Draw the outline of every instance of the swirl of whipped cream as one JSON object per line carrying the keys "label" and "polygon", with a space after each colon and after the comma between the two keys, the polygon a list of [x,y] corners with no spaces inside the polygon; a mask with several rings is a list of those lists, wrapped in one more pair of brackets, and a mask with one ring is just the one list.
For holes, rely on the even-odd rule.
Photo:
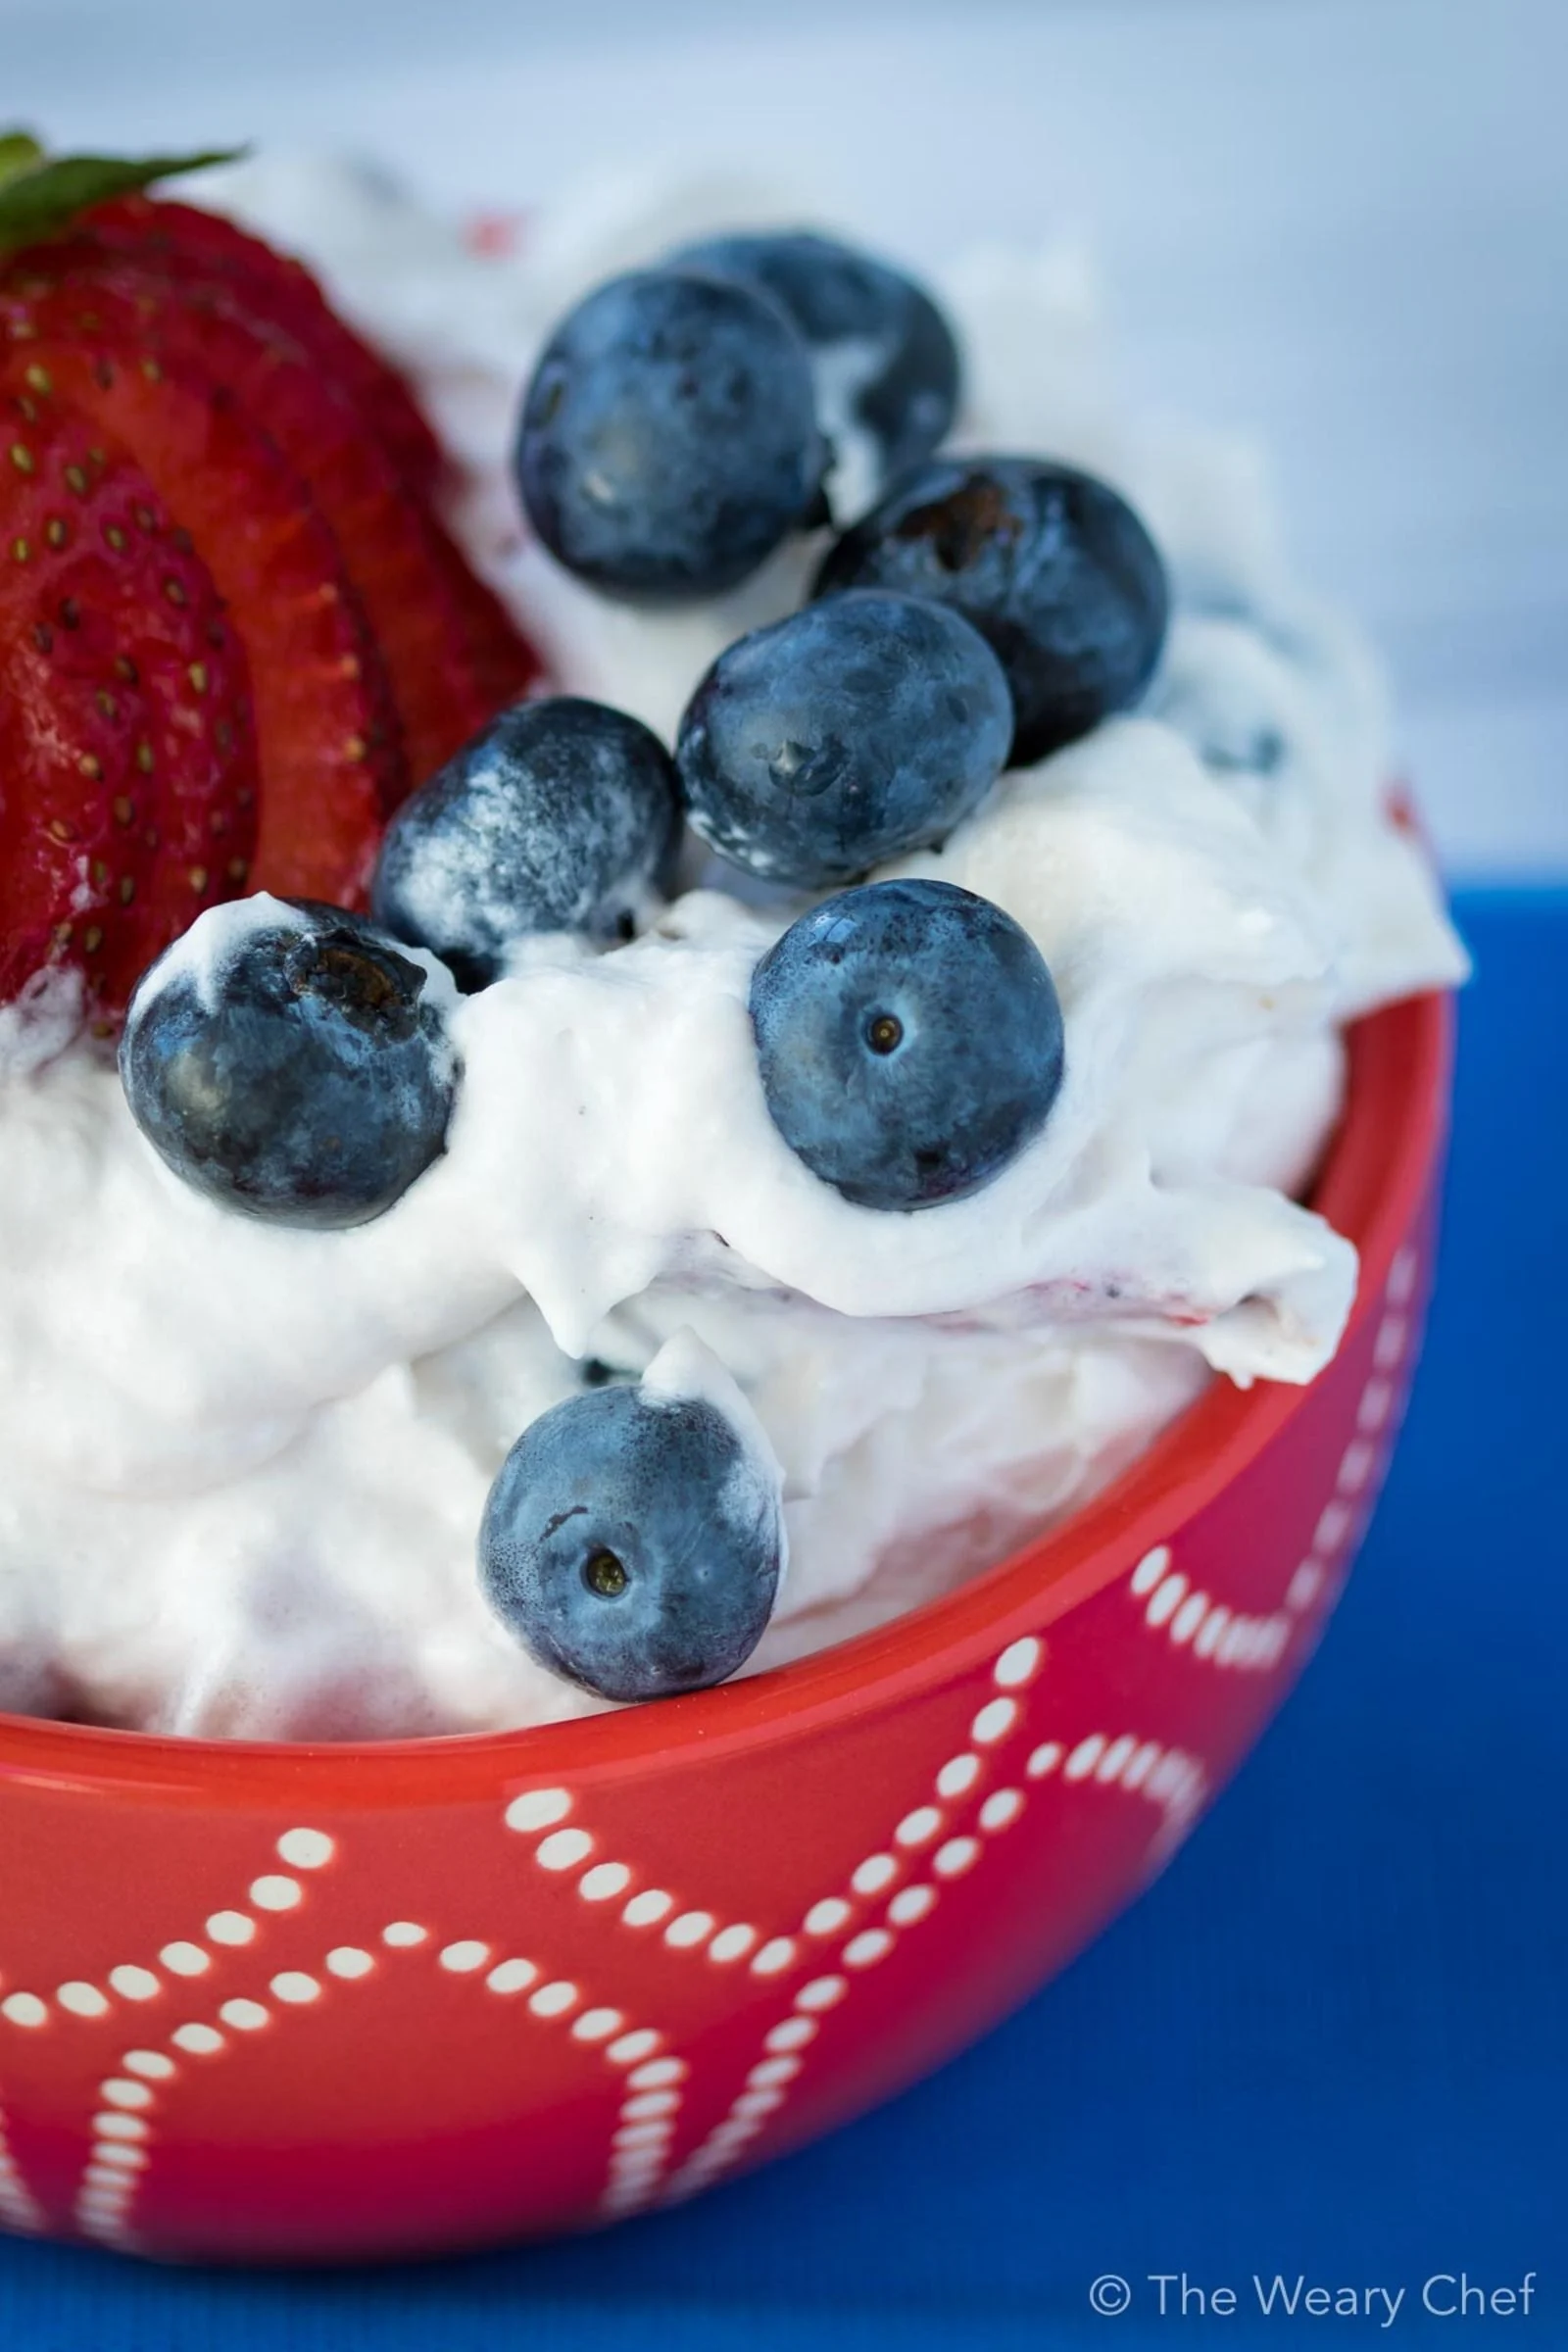
{"label": "swirl of whipped cream", "polygon": [[[0,1015],[0,1703],[210,1735],[354,1737],[535,1723],[595,1706],[514,1649],[479,1598],[472,1546],[488,1484],[520,1428],[594,1372],[641,1373],[671,1341],[711,1352],[745,1396],[782,1475],[792,1571],[759,1666],[873,1624],[989,1560],[1111,1479],[1212,1376],[1308,1381],[1332,1355],[1355,1290],[1354,1250],[1299,1200],[1341,1105],[1344,1023],[1377,1004],[1461,978],[1464,962],[1422,858],[1388,817],[1382,690],[1358,640],[1296,587],[1257,467],[1243,452],[1189,432],[1140,433],[1117,413],[1087,276],[1071,254],[977,254],[938,282],[969,367],[963,442],[1040,449],[1116,479],[1160,537],[1180,597],[1164,662],[1142,710],[1002,783],[940,852],[902,864],[992,897],[1029,930],[1054,971],[1067,1022],[1067,1081],[1041,1137],[982,1194],[911,1217],[857,1208],[808,1174],[767,1119],[746,1014],[751,969],[800,906],[692,855],[682,895],[634,942],[608,952],[545,937],[451,1016],[465,1078],[446,1154],[376,1223],[336,1235],[281,1230],[228,1214],[179,1186],[135,1133],[112,1068],[52,988]],[[506,463],[515,392],[560,309],[602,276],[705,231],[803,216],[766,190],[609,185],[552,206],[512,255],[479,259],[443,222],[343,167],[275,161],[237,170],[214,196],[316,264],[344,308],[410,371],[463,475],[454,521],[567,688],[626,708],[668,735],[697,677],[726,642],[799,603],[816,548],[791,547],[742,589],[699,610],[655,615],[600,600],[519,538]],[[217,956],[259,912],[255,902],[208,916],[190,955]]]}

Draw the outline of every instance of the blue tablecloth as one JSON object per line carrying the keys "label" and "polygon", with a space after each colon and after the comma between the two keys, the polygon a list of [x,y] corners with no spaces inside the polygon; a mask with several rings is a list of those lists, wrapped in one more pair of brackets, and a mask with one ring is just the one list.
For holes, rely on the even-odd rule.
{"label": "blue tablecloth", "polygon": [[[1370,1541],[1324,1649],[1261,1748],[1163,1880],[1054,1987],[945,2074],[832,2140],[686,2208],[591,2240],[395,2273],[300,2276],[160,2272],[93,2251],[0,2240],[0,2346],[7,2352],[360,2352],[360,2347],[708,2352],[708,2347],[1106,2347],[1431,2340],[1568,2343],[1568,2182],[1563,2134],[1568,2048],[1565,1496],[1549,1461],[1568,1403],[1560,1363],[1568,1312],[1568,1054],[1562,998],[1568,967],[1568,893],[1471,895],[1459,906],[1481,972],[1464,1005],[1455,1150],[1437,1307],[1412,1413]],[[1370,2319],[1260,2313],[1254,2277],[1404,2293],[1392,2326],[1374,2292]],[[1476,2316],[1474,2290],[1517,2289],[1535,2272],[1531,2314]],[[1129,2282],[1131,2310],[1097,2318],[1088,2291],[1102,2273]],[[1179,2311],[1181,2273],[1190,2288],[1234,2290],[1236,2310]]]}

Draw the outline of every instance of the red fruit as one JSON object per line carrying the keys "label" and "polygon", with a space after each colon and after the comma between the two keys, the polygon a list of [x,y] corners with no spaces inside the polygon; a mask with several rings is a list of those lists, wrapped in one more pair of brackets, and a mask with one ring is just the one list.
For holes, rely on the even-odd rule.
{"label": "red fruit", "polygon": [[384,810],[396,805],[410,785],[385,669],[333,535],[277,445],[191,357],[164,353],[145,333],[136,302],[116,288],[95,287],[89,297],[71,285],[14,271],[0,286],[0,332],[10,333],[13,351],[46,367],[62,398],[124,445],[147,474],[211,573],[249,660],[265,791],[253,882],[260,888],[352,904],[365,888]]}
{"label": "red fruit", "polygon": [[249,319],[226,293],[202,285],[178,289],[132,262],[111,262],[84,237],[38,251],[28,272],[34,290],[48,284],[91,305],[117,299],[151,352],[199,371],[266,426],[331,529],[385,662],[398,709],[411,782],[421,781],[491,716],[458,595],[444,564],[437,523],[408,488],[376,437],[368,435],[342,388],[309,361],[288,334]]}
{"label": "red fruit", "polygon": [[[501,614],[499,630],[487,608],[488,598],[426,507],[410,492],[378,441],[365,432],[349,396],[309,362],[287,336],[247,319],[224,295],[191,287],[145,318],[146,330],[170,351],[193,359],[268,427],[330,525],[384,659],[401,721],[410,782],[416,785],[437,769],[517,691],[512,681],[531,668],[530,658]],[[493,691],[497,673],[509,681],[499,700]]]}
{"label": "red fruit", "polygon": [[167,355],[187,359],[266,423],[331,527],[385,661],[402,723],[411,783],[422,782],[500,709],[519,696],[537,673],[537,662],[491,592],[477,579],[430,509],[408,491],[391,458],[365,426],[347,390],[306,356],[292,335],[246,315],[239,291],[194,281],[178,287],[137,257],[111,261],[102,240],[87,229],[35,250],[23,265],[30,285],[69,283],[87,298],[114,291],[135,304],[140,332]]}
{"label": "red fruit", "polygon": [[[334,317],[306,270],[228,223],[190,208],[127,196],[100,205],[0,264],[0,386],[19,384],[18,364],[42,366],[65,403],[91,421],[93,443],[119,449],[142,470],[178,529],[180,556],[204,565],[249,657],[263,782],[256,886],[354,903],[363,893],[385,813],[537,675],[537,662],[495,596],[473,575],[429,504],[439,462],[436,444],[397,376]],[[189,872],[207,868],[204,808],[186,812],[173,786],[163,845]],[[41,725],[44,689],[37,677],[16,707]],[[154,677],[146,689],[167,729],[177,715]],[[154,613],[184,589],[172,571],[155,589]],[[242,886],[239,854],[223,861],[229,889]],[[136,614],[117,606],[114,626],[130,628]]]}
{"label": "red fruit", "polygon": [[216,287],[228,291],[249,316],[284,330],[326,376],[341,384],[361,417],[390,453],[408,481],[425,496],[435,489],[443,465],[439,445],[399,375],[336,316],[306,267],[224,219],[180,203],[132,195],[96,207],[81,224],[103,249],[158,270],[173,286]]}
{"label": "red fruit", "polygon": [[482,724],[524,695],[540,675],[542,665],[532,647],[522,638],[501,601],[472,568],[451,537],[438,524],[434,554],[462,613],[483,710]]}
{"label": "red fruit", "polygon": [[245,663],[203,564],[180,545],[152,484],[121,448],[52,398],[49,372],[34,361],[0,401],[0,1003],[8,1002],[45,963],[76,964],[100,1016],[120,1012],[140,970],[208,905],[243,886],[256,832],[258,771]]}

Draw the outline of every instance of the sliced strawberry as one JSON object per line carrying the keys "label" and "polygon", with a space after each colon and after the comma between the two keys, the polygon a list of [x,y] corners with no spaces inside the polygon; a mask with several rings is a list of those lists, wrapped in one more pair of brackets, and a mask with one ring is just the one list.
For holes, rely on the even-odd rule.
{"label": "sliced strawberry", "polygon": [[62,276],[91,300],[110,290],[133,302],[149,348],[202,370],[267,428],[304,483],[334,535],[384,660],[401,719],[411,783],[424,780],[493,714],[459,596],[460,562],[425,508],[407,488],[377,439],[364,432],[349,399],[280,330],[252,322],[222,291],[191,285],[176,291],[132,265],[109,267],[102,264]]}
{"label": "sliced strawberry", "polygon": [[124,444],[146,472],[213,576],[249,660],[265,788],[254,880],[259,887],[351,903],[364,892],[383,814],[408,789],[408,775],[384,666],[330,529],[277,445],[192,358],[164,352],[146,336],[136,301],[107,284],[86,296],[69,284],[14,271],[0,286],[0,333],[9,334],[13,355],[43,365],[63,397]]}
{"label": "sliced strawberry", "polygon": [[485,721],[521,697],[540,677],[543,666],[537,654],[519,632],[500,599],[474,571],[451,536],[437,522],[434,555],[463,616]]}
{"label": "sliced strawberry", "polygon": [[223,218],[177,202],[130,196],[97,207],[85,223],[104,248],[156,268],[173,283],[183,286],[218,286],[235,293],[248,315],[283,329],[308,355],[324,376],[340,384],[362,418],[383,443],[412,486],[428,496],[443,468],[440,447],[400,376],[335,314],[306,267]]}
{"label": "sliced strawberry", "polygon": [[256,831],[258,771],[244,658],[225,624],[211,578],[192,553],[172,545],[171,526],[153,486],[120,447],[54,398],[47,368],[34,361],[0,397],[0,507],[5,520],[0,566],[0,1002],[8,1001],[47,962],[76,963],[101,1015],[119,1013],[140,970],[208,905],[243,886]]}
{"label": "sliced strawberry", "polygon": [[432,513],[407,489],[378,441],[366,434],[348,396],[306,358],[292,336],[249,318],[228,292],[192,284],[176,289],[135,261],[110,262],[91,237],[82,233],[36,252],[29,266],[29,282],[73,285],[86,301],[112,291],[134,304],[141,333],[163,354],[193,363],[266,424],[330,524],[386,662],[403,727],[411,782],[420,783],[527,683],[538,665],[499,605],[471,572]]}

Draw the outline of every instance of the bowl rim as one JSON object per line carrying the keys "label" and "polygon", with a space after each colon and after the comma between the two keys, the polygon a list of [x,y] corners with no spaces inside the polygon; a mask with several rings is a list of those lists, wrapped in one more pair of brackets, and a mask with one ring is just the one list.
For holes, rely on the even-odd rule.
{"label": "bowl rim", "polygon": [[[827,1722],[875,1712],[931,1684],[960,1676],[1025,1631],[1038,1634],[1097,1593],[1146,1551],[1178,1533],[1273,1443],[1304,1407],[1311,1389],[1263,1381],[1245,1391],[1218,1377],[1117,1480],[1057,1527],[949,1592],[874,1629],[757,1676],[656,1704],[511,1731],[344,1743],[215,1740],[87,1727],[0,1713],[0,1785],[108,1794],[122,1801],[218,1803],[226,1809],[368,1808],[460,1802],[568,1777],[579,1787],[694,1765],[730,1752],[808,1738]],[[1348,1026],[1347,1098],[1311,1204],[1359,1249],[1360,1274],[1348,1333],[1380,1296],[1429,1191],[1446,1133],[1453,1024],[1451,995],[1434,991],[1387,1005]]]}

